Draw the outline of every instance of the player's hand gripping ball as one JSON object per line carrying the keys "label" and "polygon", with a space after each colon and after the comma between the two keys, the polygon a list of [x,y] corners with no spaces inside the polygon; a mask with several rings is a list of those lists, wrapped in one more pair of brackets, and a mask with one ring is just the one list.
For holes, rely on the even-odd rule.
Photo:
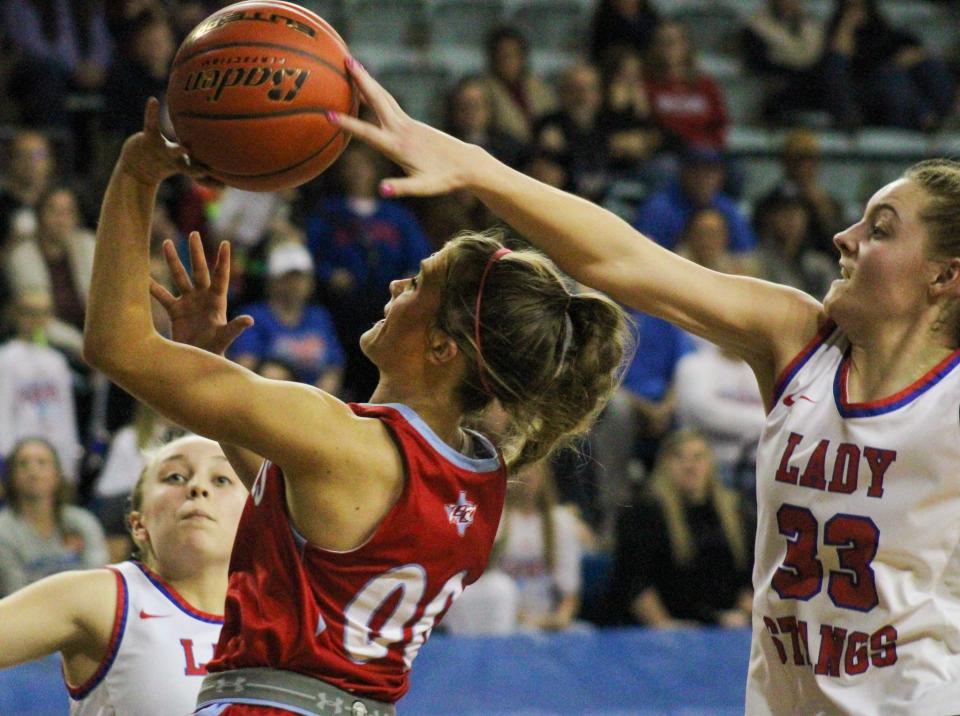
{"label": "player's hand gripping ball", "polygon": [[167,99],[177,141],[218,180],[238,188],[257,191],[273,191],[302,184],[320,174],[335,161],[349,141],[349,135],[325,118],[328,110],[357,116],[358,95],[345,67],[349,49],[336,31],[317,15],[291,2],[247,2],[226,6],[200,23],[185,39],[174,58],[167,89]]}

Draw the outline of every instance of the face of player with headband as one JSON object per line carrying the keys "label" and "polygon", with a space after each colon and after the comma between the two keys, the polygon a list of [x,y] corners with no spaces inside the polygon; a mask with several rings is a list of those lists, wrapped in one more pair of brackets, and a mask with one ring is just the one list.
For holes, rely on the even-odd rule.
{"label": "face of player with headband", "polygon": [[[360,346],[364,353],[383,373],[402,368],[412,368],[425,362],[442,362],[451,350],[456,351],[455,343],[442,331],[436,327],[436,317],[441,304],[447,265],[447,254],[442,250],[421,261],[420,270],[415,277],[395,280],[390,285],[391,297],[384,309],[384,318],[376,323],[361,336]],[[418,356],[422,361],[413,361]]]}

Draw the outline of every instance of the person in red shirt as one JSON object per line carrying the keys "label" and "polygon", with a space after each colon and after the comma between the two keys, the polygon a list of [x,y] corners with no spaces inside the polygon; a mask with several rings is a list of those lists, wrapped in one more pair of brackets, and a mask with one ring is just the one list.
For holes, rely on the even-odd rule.
{"label": "person in red shirt", "polygon": [[[265,379],[215,354],[252,323],[248,315],[225,321],[230,244],[221,244],[211,276],[196,231],[190,241],[193,280],[165,246],[181,296],[177,299],[156,284],[151,289],[170,314],[173,331],[186,345],[165,339],[153,327],[148,289],[149,225],[159,183],[177,172],[201,175],[180,146],[165,141],[158,128],[159,103],[147,103],[144,130],[126,141],[103,200],[84,340],[84,357],[125,389],[176,423],[220,442],[242,481],[251,488],[233,551],[223,631],[198,700],[202,714],[323,713],[331,703],[352,713],[389,714],[408,687],[409,668],[425,639],[464,587],[478,578],[487,561],[502,511],[507,471],[543,458],[560,440],[584,430],[615,387],[624,350],[626,323],[620,306],[599,294],[570,294],[553,265],[538,252],[506,249],[494,232],[460,235],[422,262],[416,276],[393,282],[383,317],[360,338],[362,350],[379,369],[380,380],[368,404],[346,404],[313,386]],[[464,423],[496,400],[510,415],[509,427],[499,448]],[[203,310],[210,325],[190,336],[203,296],[214,299]]]}
{"label": "person in red shirt", "polygon": [[712,77],[697,69],[695,52],[683,23],[667,20],[658,25],[647,53],[644,70],[646,91],[654,120],[662,129],[688,145],[721,149],[725,146],[727,129],[729,123],[722,89]]}

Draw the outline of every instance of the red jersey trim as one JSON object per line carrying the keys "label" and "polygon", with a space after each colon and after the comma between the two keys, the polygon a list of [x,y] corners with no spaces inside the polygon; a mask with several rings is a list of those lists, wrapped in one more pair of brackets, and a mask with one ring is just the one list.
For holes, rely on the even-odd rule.
{"label": "red jersey trim", "polygon": [[859,403],[848,402],[847,384],[850,362],[850,349],[844,353],[836,373],[834,383],[834,395],[838,410],[843,417],[868,417],[891,412],[908,404],[934,386],[960,363],[960,349],[956,350],[907,387],[890,396],[876,400]]}
{"label": "red jersey trim", "polygon": [[115,660],[119,650],[125,630],[128,608],[128,592],[124,576],[120,571],[111,567],[106,567],[115,575],[117,588],[117,597],[112,630],[106,652],[94,674],[82,684],[76,687],[71,686],[68,681],[61,665],[61,670],[66,688],[71,699],[78,701],[83,699],[99,685],[106,676]]}
{"label": "red jersey trim", "polygon": [[178,608],[189,616],[204,622],[222,625],[224,618],[222,614],[218,615],[204,612],[193,607],[170,585],[144,563],[137,561],[132,561],[156,588],[170,601]]}
{"label": "red jersey trim", "polygon": [[810,340],[781,372],[775,384],[775,388],[769,408],[768,414],[779,401],[786,387],[796,374],[826,340],[836,328],[836,324],[831,320],[827,320]]}

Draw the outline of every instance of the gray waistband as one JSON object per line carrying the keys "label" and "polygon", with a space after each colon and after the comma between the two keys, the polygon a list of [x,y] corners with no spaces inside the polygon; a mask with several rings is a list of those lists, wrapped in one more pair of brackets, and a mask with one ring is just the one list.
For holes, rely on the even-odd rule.
{"label": "gray waistband", "polygon": [[394,705],[356,696],[320,680],[293,672],[267,668],[245,668],[210,674],[204,678],[198,697],[198,708],[217,703],[236,703],[278,706],[306,716],[396,716]]}

